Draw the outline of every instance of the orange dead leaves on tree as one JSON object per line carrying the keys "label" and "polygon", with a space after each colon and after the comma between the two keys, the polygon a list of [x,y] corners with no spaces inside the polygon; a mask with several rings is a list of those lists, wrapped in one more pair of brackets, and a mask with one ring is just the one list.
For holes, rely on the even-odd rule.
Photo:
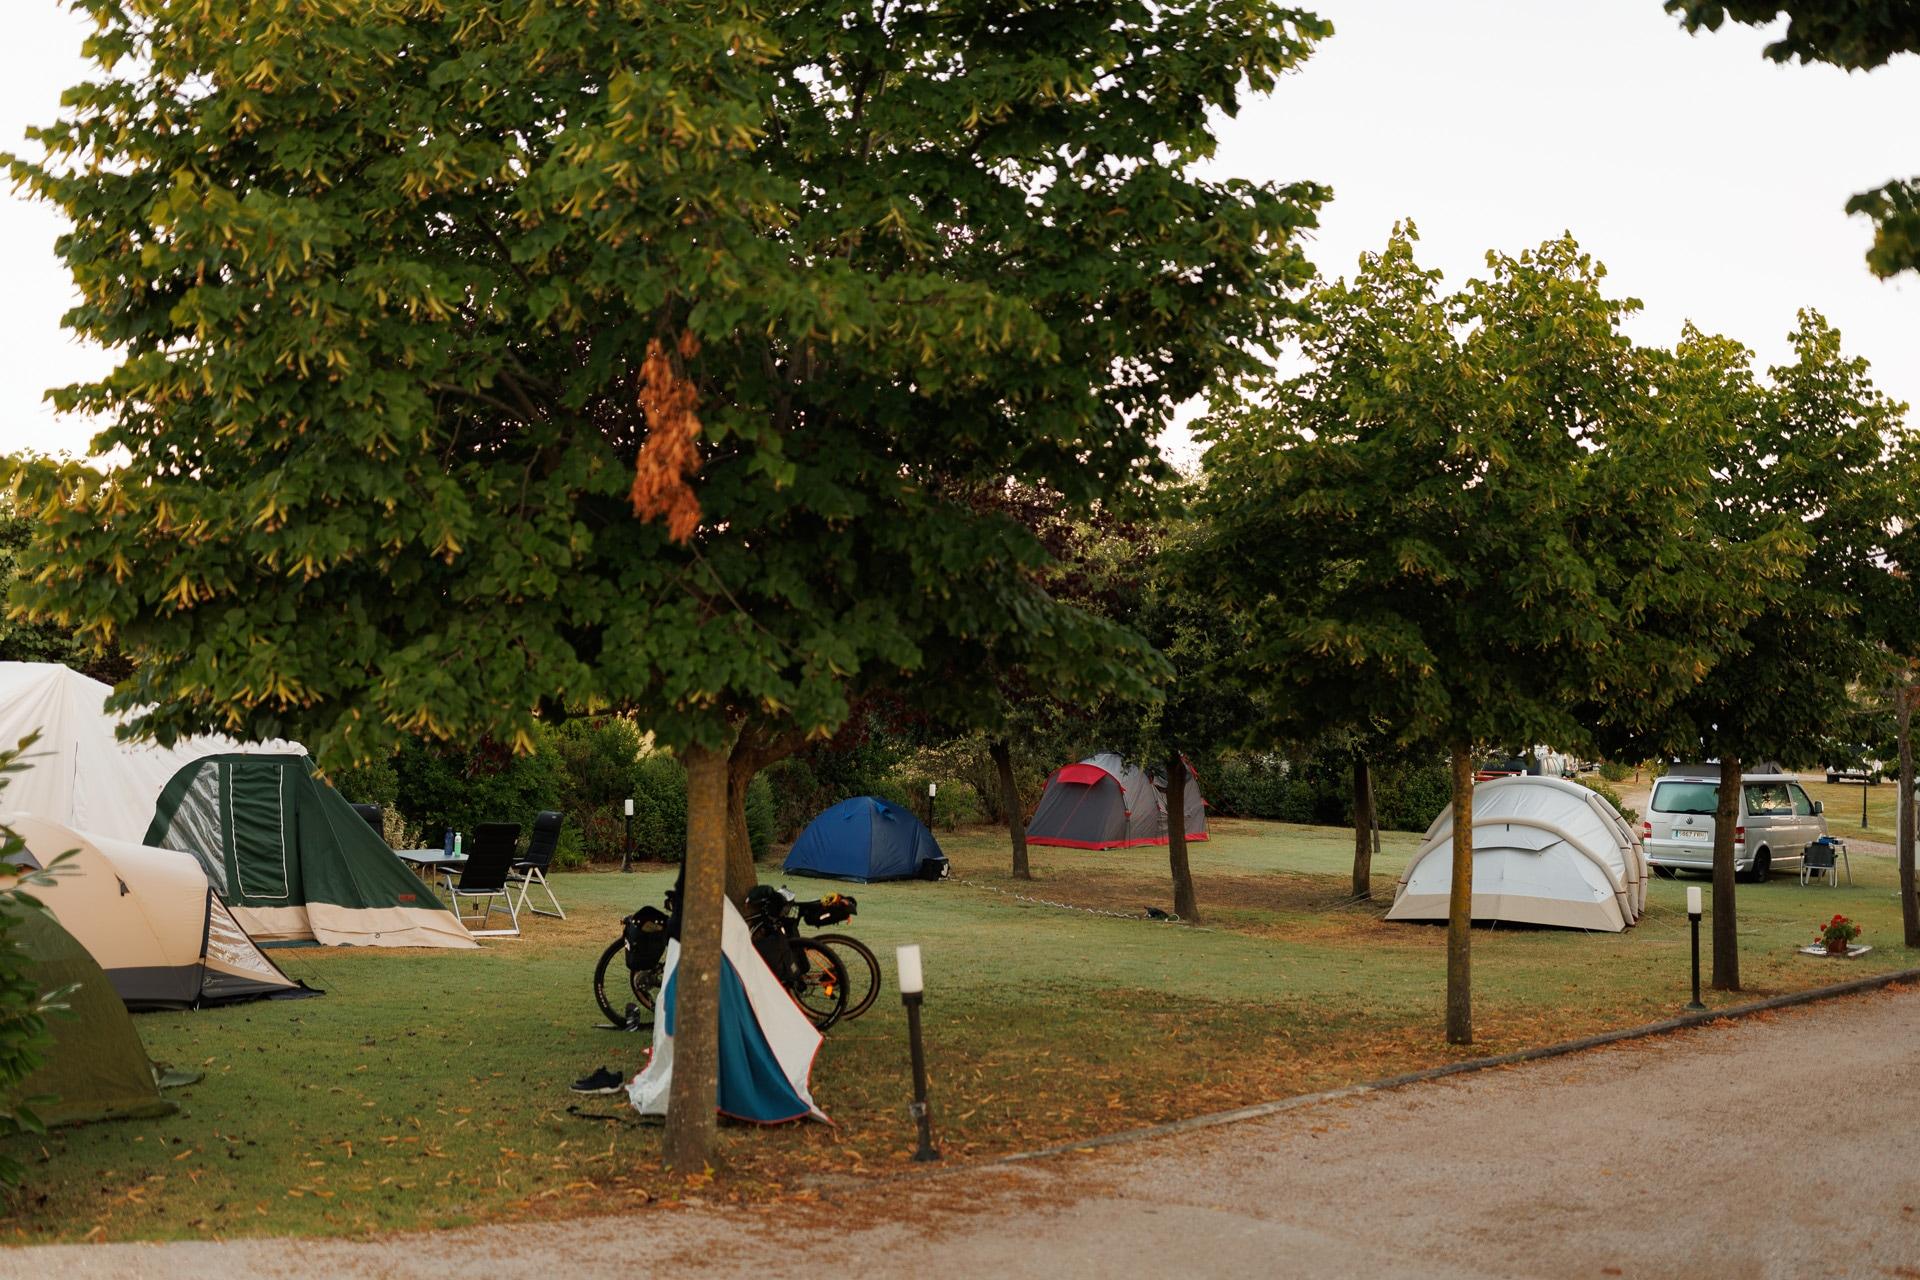
{"label": "orange dead leaves on tree", "polygon": [[685,543],[698,527],[702,512],[689,480],[701,466],[697,443],[702,427],[696,412],[699,392],[683,368],[699,351],[698,338],[684,331],[677,341],[675,354],[669,354],[659,338],[651,339],[641,369],[640,404],[649,427],[638,457],[630,497],[634,513],[642,520],[664,519],[671,539]]}

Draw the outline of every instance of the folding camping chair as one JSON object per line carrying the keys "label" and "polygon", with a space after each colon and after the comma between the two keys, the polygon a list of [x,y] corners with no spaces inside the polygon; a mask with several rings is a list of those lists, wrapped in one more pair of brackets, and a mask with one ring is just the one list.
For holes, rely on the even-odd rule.
{"label": "folding camping chair", "polygon": [[564,920],[566,916],[546,877],[556,846],[563,820],[562,814],[556,811],[541,811],[534,817],[525,854],[511,865],[511,876],[521,889],[517,911],[529,911],[528,900],[532,887],[537,883],[547,894],[554,910],[531,909],[533,914],[553,916]]}
{"label": "folding camping chair", "polygon": [[1837,865],[1839,850],[1835,844],[1827,841],[1816,841],[1805,846],[1800,873],[1800,883],[1804,885],[1824,875],[1831,887],[1838,887],[1838,869]]}
{"label": "folding camping chair", "polygon": [[[444,885],[450,896],[454,912],[473,937],[520,936],[518,913],[511,887],[511,869],[517,853],[519,826],[511,823],[483,823],[478,826],[464,846],[466,860],[457,877],[450,872],[445,875]],[[504,899],[512,922],[511,929],[486,930],[496,896]],[[474,916],[463,912],[460,901],[464,899],[484,899],[484,909]],[[482,928],[472,928],[469,923],[477,919]]]}

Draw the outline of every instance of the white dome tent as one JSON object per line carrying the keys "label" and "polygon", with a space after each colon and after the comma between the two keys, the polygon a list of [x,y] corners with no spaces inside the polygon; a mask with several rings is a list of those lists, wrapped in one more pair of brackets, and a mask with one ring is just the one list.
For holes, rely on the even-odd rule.
{"label": "white dome tent", "polygon": [[[1472,917],[1475,922],[1525,923],[1618,933],[1637,921],[1645,908],[1646,876],[1645,852],[1628,824],[1596,793],[1574,783],[1549,777],[1513,776],[1478,784],[1473,799],[1473,874]],[[1453,818],[1451,805],[1435,819],[1401,879],[1387,919],[1401,921],[1445,920],[1448,916]]]}

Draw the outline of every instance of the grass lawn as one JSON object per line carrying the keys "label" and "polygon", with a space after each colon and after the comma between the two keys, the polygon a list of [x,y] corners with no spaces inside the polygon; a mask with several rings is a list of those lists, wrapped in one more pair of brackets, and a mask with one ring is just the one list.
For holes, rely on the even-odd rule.
{"label": "grass lawn", "polygon": [[[806,1192],[805,1175],[901,1167],[912,1148],[904,1019],[891,988],[865,1018],[830,1031],[812,1077],[815,1096],[837,1124],[724,1128],[715,1183],[690,1189],[658,1172],[658,1129],[570,1115],[568,1107],[619,1117],[618,1098],[574,1099],[566,1082],[601,1063],[636,1069],[645,1041],[594,1029],[590,968],[624,909],[659,898],[668,873],[556,875],[569,922],[534,918],[524,940],[487,942],[477,954],[301,948],[275,952],[290,972],[328,990],[326,998],[136,1018],[155,1059],[204,1072],[177,1116],[5,1140],[30,1163],[29,1188],[0,1217],[7,1238],[25,1241],[347,1233],[605,1211],[681,1195],[758,1200]],[[850,926],[890,962],[893,944],[913,940],[925,946],[936,1137],[950,1161],[1028,1148],[1656,1019],[1687,1000],[1687,937],[1682,884],[1656,880],[1646,921],[1621,937],[1511,928],[1475,934],[1477,1045],[1453,1050],[1442,1044],[1444,930],[1383,923],[1379,907],[1343,903],[1351,836],[1338,830],[1224,821],[1193,856],[1207,928],[1120,919],[1018,900],[1012,893],[1128,912],[1166,901],[1161,848],[1098,853],[1036,848],[1033,885],[1005,877],[1003,836],[984,828],[945,837],[960,883],[856,886],[862,912]],[[1791,877],[1739,888],[1746,998],[1905,966],[1891,859],[1855,854],[1856,888],[1803,888]],[[1844,964],[1793,954],[1836,909],[1863,922],[1873,953]],[[1375,875],[1384,902],[1414,840],[1391,834]],[[827,886],[795,880],[804,897]]]}

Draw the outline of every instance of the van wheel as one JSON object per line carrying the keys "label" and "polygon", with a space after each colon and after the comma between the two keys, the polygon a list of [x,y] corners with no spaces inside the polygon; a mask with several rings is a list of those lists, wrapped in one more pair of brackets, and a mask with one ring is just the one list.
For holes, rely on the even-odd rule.
{"label": "van wheel", "polygon": [[1771,859],[1770,852],[1763,849],[1756,856],[1748,876],[1749,882],[1758,884],[1767,882],[1770,876],[1771,868]]}

